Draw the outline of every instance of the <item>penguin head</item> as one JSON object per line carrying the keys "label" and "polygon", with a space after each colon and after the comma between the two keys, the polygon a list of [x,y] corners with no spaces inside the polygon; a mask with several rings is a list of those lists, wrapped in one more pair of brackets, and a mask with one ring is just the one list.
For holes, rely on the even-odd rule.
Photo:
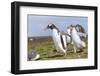
{"label": "penguin head", "polygon": [[79,32],[85,33],[85,30],[82,26],[82,25],[77,24],[76,26],[76,30]]}
{"label": "penguin head", "polygon": [[70,35],[72,32],[72,30],[76,28],[76,26],[72,24],[70,26]]}
{"label": "penguin head", "polygon": [[47,29],[51,29],[51,30],[55,28],[57,28],[54,24],[50,23],[49,25],[48,23]]}
{"label": "penguin head", "polygon": [[79,24],[75,25],[70,25],[71,32],[74,28],[77,32],[80,32],[85,33],[85,29],[80,25]]}
{"label": "penguin head", "polygon": [[60,31],[54,24],[50,23],[50,25],[49,23],[45,29],[45,30],[48,29],[52,29],[50,30],[56,29],[59,33]]}
{"label": "penguin head", "polygon": [[69,35],[71,31],[71,27],[67,26],[67,32]]}
{"label": "penguin head", "polygon": [[71,30],[75,28],[76,28],[76,26],[71,24],[70,27]]}

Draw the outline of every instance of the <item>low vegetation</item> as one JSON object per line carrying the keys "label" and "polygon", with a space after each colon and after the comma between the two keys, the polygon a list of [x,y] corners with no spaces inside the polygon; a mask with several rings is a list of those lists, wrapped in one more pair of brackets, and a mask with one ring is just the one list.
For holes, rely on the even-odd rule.
{"label": "low vegetation", "polygon": [[87,58],[88,56],[88,54],[87,47],[83,49],[82,48],[79,52],[78,50],[77,53],[74,53],[73,51],[73,47],[72,46],[74,45],[69,44],[68,47],[69,51],[68,49],[66,57],[64,57],[63,53],[61,53],[57,52],[52,39],[51,37],[33,37],[30,41],[30,38],[28,38],[28,51],[30,51],[35,50],[39,55],[40,53],[40,59],[38,60],[50,60],[65,59],[74,59]]}

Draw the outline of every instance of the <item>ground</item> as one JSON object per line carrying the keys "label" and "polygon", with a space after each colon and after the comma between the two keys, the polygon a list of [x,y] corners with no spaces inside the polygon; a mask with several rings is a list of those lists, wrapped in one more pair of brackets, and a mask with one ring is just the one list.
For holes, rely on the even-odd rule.
{"label": "ground", "polygon": [[64,53],[61,53],[57,52],[52,39],[51,37],[32,37],[32,39],[28,38],[28,51],[30,51],[35,50],[39,55],[40,53],[40,59],[38,60],[51,60],[66,59],[74,59],[87,58],[88,56],[88,52],[87,47],[83,49],[82,49],[76,53],[73,52],[73,47],[70,43],[68,46],[68,48],[71,50],[67,51],[67,53],[66,57],[62,54]]}

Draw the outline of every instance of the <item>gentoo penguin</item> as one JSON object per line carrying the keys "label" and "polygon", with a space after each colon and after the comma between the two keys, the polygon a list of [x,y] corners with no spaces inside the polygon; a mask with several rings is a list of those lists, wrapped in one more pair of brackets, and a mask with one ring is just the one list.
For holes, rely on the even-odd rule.
{"label": "gentoo penguin", "polygon": [[82,40],[87,39],[87,35],[84,29],[81,25],[77,24],[76,27],[76,29],[81,39]]}
{"label": "gentoo penguin", "polygon": [[[81,39],[78,33],[79,33],[76,28],[78,26],[72,25],[70,26],[71,32],[70,33],[73,41],[74,47],[74,52],[76,52],[76,49],[80,49],[86,47],[86,43],[83,41]],[[81,31],[81,30],[80,29],[80,31]]]}
{"label": "gentoo penguin", "polygon": [[[84,29],[81,25],[77,24],[75,27],[76,30],[81,39],[85,38],[86,39],[87,39],[87,35]],[[71,38],[72,37],[67,36],[67,43],[69,43],[73,44],[73,42]],[[67,29],[67,34],[70,35],[71,35],[71,29],[70,28],[72,27],[68,26]]]}
{"label": "gentoo penguin", "polygon": [[66,36],[62,34],[61,34],[60,30],[53,24],[52,23],[48,24],[49,25],[45,28],[47,29],[51,29],[52,31],[52,37],[57,51],[59,52],[63,52],[65,57],[67,53],[66,54],[67,49]]}
{"label": "gentoo penguin", "polygon": [[75,28],[76,28],[77,32],[80,32],[85,33],[85,31],[83,27],[81,25],[77,24]]}
{"label": "gentoo penguin", "polygon": [[40,57],[41,56],[34,51],[36,50],[29,50],[28,53],[28,60],[30,61],[34,61],[39,59]]}
{"label": "gentoo penguin", "polygon": [[[67,38],[67,43],[69,44],[70,43],[73,44],[72,38],[71,38],[71,35],[70,32],[71,32],[71,30],[70,27],[67,27],[67,33],[68,35],[66,37]],[[68,36],[69,35],[69,36]]]}

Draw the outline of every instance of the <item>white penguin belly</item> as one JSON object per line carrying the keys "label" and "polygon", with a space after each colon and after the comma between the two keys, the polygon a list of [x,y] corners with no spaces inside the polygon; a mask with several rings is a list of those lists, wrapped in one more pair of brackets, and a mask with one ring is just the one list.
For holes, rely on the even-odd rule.
{"label": "white penguin belly", "polygon": [[71,39],[68,35],[67,37],[67,43],[70,43],[71,41]]}
{"label": "white penguin belly", "polygon": [[[60,34],[58,34],[58,31],[54,29],[53,30],[53,39],[55,46],[57,50],[58,51],[62,52],[65,51],[63,48],[60,37]],[[65,41],[66,41],[65,39],[64,44],[66,44]],[[63,38],[64,40],[64,35]]]}
{"label": "white penguin belly", "polygon": [[74,32],[73,30],[72,35],[73,42],[77,48],[81,48],[82,46],[82,42],[79,36],[75,30]]}

